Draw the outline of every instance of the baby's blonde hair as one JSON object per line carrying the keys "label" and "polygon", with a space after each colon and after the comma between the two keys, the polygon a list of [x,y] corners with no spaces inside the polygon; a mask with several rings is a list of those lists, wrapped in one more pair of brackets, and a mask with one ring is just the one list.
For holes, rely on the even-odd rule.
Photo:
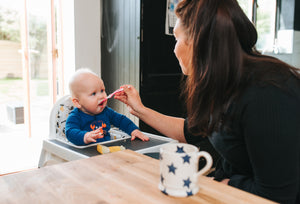
{"label": "baby's blonde hair", "polygon": [[92,74],[98,77],[100,77],[97,74],[90,69],[88,68],[79,68],[81,69],[77,69],[73,75],[71,77],[69,83],[69,89],[72,96],[74,96],[75,95],[74,90],[74,85],[76,82],[79,76],[81,76],[83,74],[88,74],[86,73]]}

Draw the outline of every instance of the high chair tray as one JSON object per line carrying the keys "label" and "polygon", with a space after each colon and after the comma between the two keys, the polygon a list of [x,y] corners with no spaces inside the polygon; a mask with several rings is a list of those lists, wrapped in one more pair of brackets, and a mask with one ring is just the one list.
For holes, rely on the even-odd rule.
{"label": "high chair tray", "polygon": [[[104,142],[99,144],[102,144],[108,147],[111,146],[123,146],[127,149],[130,149],[141,153],[152,152],[157,152],[159,151],[159,147],[163,144],[169,143],[171,141],[167,140],[159,139],[154,137],[150,137],[150,141],[144,142],[138,139],[131,141],[131,138],[128,138],[109,141]],[[79,148],[69,145],[58,140],[52,139],[50,141],[58,145],[60,145],[70,150],[77,151],[75,152],[80,153],[89,157],[99,155],[99,153],[97,150],[96,146],[97,144],[84,148]],[[158,148],[153,148],[156,147]]]}
{"label": "high chair tray", "polygon": [[[96,144],[91,145],[93,146],[88,146],[84,148],[78,148],[75,146],[59,140],[53,139],[48,139],[43,141],[43,146],[38,166],[41,167],[46,165],[50,162],[62,162],[69,161],[86,158],[101,154],[97,151]],[[126,138],[119,139],[98,143],[108,147],[111,146],[123,146],[127,149],[130,149],[139,153],[145,154],[154,153],[158,153],[161,145],[168,143],[179,142],[168,137],[160,136],[143,132],[149,137],[149,141],[145,142],[138,139],[131,141],[131,138],[126,137]]]}

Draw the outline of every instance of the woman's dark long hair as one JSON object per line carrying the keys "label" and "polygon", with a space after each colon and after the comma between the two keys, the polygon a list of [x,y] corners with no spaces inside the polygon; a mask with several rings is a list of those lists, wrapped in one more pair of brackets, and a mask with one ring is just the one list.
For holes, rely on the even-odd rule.
{"label": "woman's dark long hair", "polygon": [[217,130],[224,114],[231,103],[247,86],[255,80],[270,81],[276,84],[276,80],[269,77],[264,77],[267,73],[277,68],[286,75],[293,74],[299,77],[296,69],[274,58],[262,55],[255,50],[255,46],[257,39],[257,33],[255,27],[249,20],[235,0],[182,0],[176,8],[176,15],[180,20],[182,28],[185,30],[188,40],[193,43],[192,69],[186,80],[185,88],[183,92],[186,97],[187,112],[190,132],[196,135],[200,134],[206,136]]}

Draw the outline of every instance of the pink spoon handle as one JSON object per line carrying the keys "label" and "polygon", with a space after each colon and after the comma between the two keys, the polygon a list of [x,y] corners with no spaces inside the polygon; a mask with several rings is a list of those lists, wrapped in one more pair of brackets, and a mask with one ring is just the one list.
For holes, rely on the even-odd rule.
{"label": "pink spoon handle", "polygon": [[121,88],[119,89],[118,89],[112,93],[108,95],[105,99],[104,99],[99,103],[101,104],[113,96],[117,93],[121,92],[125,89]]}
{"label": "pink spoon handle", "polygon": [[121,88],[119,89],[118,89],[109,95],[107,98],[110,98],[117,93],[121,92],[125,89]]}

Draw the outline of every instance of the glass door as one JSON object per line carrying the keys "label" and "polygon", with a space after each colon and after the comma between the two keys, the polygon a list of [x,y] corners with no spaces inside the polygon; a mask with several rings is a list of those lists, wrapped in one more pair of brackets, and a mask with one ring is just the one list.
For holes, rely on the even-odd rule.
{"label": "glass door", "polygon": [[59,37],[61,33],[58,20],[59,12],[59,1],[49,0],[0,0],[0,113],[0,174],[22,170],[30,168],[35,168],[37,165],[43,139],[47,137],[49,133],[49,116],[52,105],[56,100],[57,96],[63,95],[62,70],[62,58],[60,54],[61,50],[58,45],[62,41]]}
{"label": "glass door", "polygon": [[23,6],[22,1],[18,0],[0,0],[0,114],[1,141],[0,144],[4,144],[8,140],[4,140],[9,136],[8,134],[13,131],[19,132],[23,132],[23,125],[16,125],[12,126],[11,124],[24,124],[24,108],[25,89],[23,80],[22,59],[22,47],[20,31],[21,29],[21,15]]}
{"label": "glass door", "polygon": [[51,106],[50,83],[49,73],[51,73],[51,67],[48,66],[49,57],[48,56],[48,47],[47,26],[49,17],[49,9],[50,3],[47,4],[47,1],[29,0],[25,0],[25,6],[23,20],[24,24],[27,25],[22,31],[23,40],[22,42],[24,49],[24,53],[28,53],[26,59],[26,54],[23,60],[23,79],[25,83],[27,99],[28,101],[25,110],[28,114],[25,121],[28,120],[27,127],[29,136],[41,139],[41,137],[47,136],[47,133],[49,129],[49,111]]}

